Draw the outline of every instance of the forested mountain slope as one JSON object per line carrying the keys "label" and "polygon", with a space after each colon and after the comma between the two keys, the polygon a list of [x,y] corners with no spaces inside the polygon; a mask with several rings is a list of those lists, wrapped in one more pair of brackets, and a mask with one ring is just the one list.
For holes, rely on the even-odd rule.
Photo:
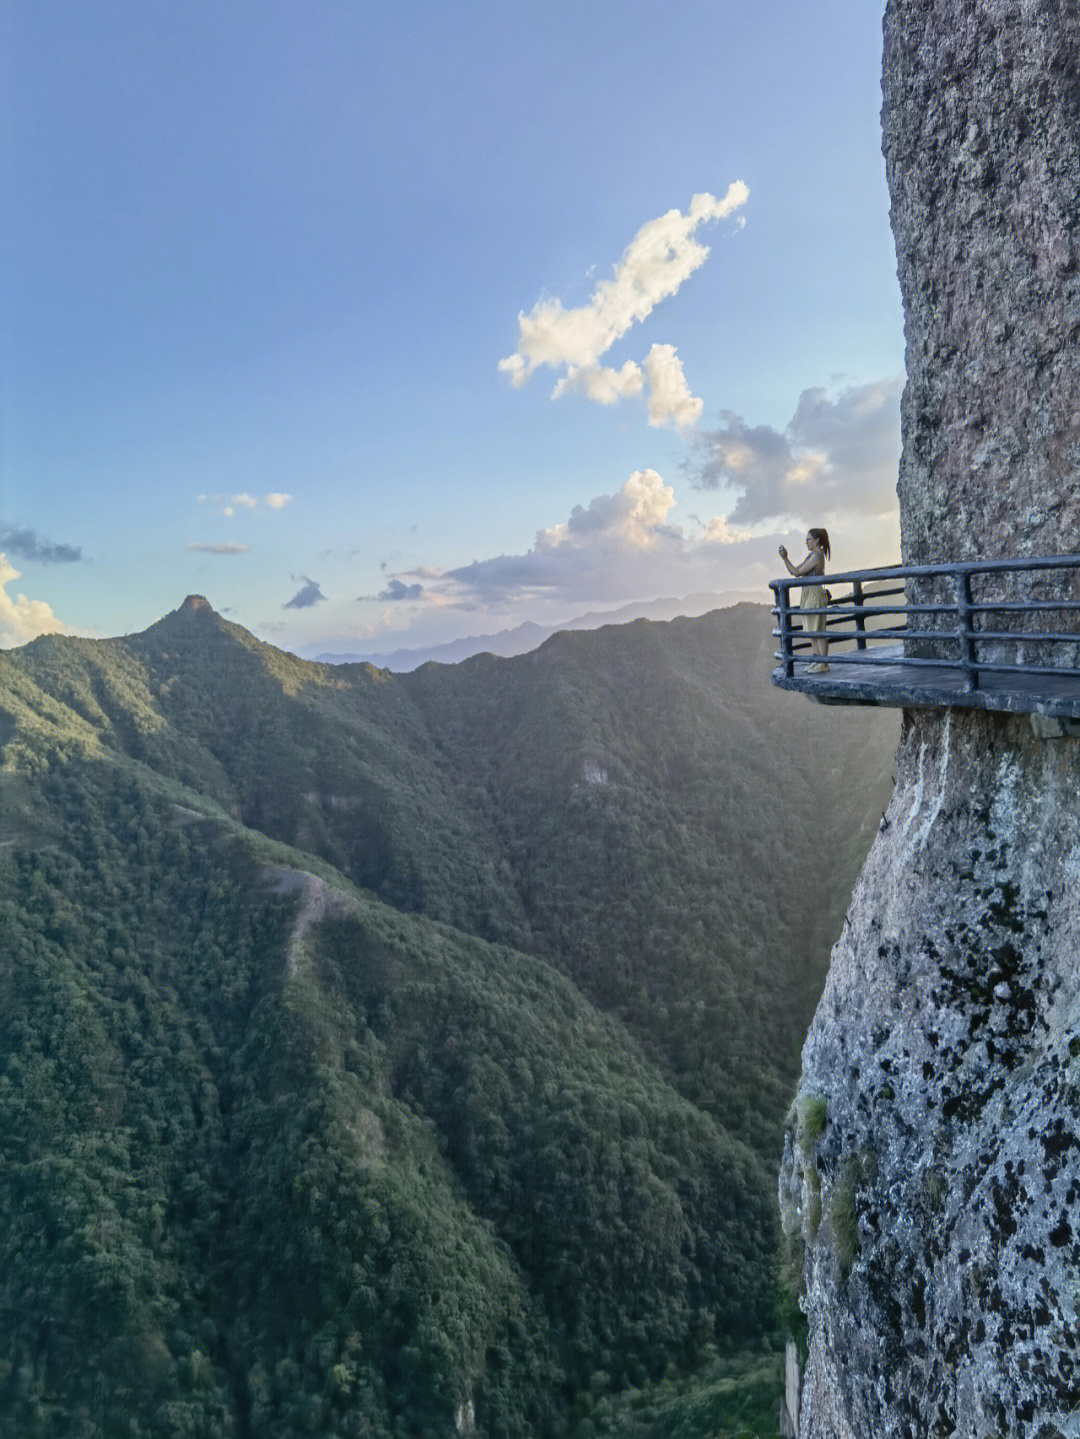
{"label": "forested mountain slope", "polygon": [[426,667],[409,675],[297,661],[192,601],[142,634],[104,642],[51,637],[0,657],[0,741],[4,742],[0,871],[7,942],[0,963],[1,1311],[12,1344],[0,1365],[0,1420],[9,1434],[447,1434],[456,1425],[490,1435],[602,1432],[618,1395],[711,1366],[772,1326],[773,1177],[779,1125],[846,892],[887,794],[894,735],[890,717],[819,710],[768,689],[769,614],[750,605],[696,619],[557,635],[532,655]]}

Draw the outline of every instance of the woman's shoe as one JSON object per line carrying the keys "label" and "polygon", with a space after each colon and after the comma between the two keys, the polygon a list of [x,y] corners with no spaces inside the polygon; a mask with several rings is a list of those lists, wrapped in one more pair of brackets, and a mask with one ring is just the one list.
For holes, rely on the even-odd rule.
{"label": "woman's shoe", "polygon": [[808,668],[808,673],[823,673],[829,671],[829,665],[821,662],[810,665]]}

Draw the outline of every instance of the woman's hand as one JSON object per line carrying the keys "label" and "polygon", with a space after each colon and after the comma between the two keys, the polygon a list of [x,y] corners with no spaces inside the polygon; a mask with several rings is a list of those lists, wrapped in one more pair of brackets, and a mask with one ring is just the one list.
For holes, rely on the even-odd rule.
{"label": "woman's hand", "polygon": [[778,549],[779,556],[786,561],[788,557],[788,553],[785,546],[780,545]]}

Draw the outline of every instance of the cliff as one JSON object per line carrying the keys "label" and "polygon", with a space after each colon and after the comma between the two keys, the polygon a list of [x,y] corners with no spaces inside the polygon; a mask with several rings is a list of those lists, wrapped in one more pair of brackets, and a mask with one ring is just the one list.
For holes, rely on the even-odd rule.
{"label": "cliff", "polygon": [[[939,709],[905,714],[894,795],[857,885],[804,1051],[802,1079],[789,1123],[780,1187],[783,1221],[810,1329],[799,1430],[801,1439],[888,1439],[892,1436],[1043,1439],[1080,1434],[1080,850],[1080,740],[1040,738],[1026,718]],[[1080,208],[1080,18],[1075,5],[997,0],[891,0],[886,10],[883,130],[908,345],[899,490],[904,562],[1076,550],[1080,523],[1080,294],[1076,267]]]}
{"label": "cliff", "polygon": [[1080,421],[1080,234],[1080,14],[1075,4],[1051,0],[891,0],[886,9],[882,124],[900,283],[905,311],[907,385],[904,393],[899,494],[905,563],[1051,553],[1071,549],[1080,535],[1080,485],[1076,484]]}

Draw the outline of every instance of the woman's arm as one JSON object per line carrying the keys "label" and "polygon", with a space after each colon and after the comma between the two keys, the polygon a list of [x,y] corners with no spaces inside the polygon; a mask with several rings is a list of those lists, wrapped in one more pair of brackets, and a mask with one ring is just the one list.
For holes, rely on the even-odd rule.
{"label": "woman's arm", "polygon": [[825,566],[823,554],[819,551],[813,551],[797,566],[792,566],[788,561],[788,566],[792,574],[796,576],[804,576],[814,574],[823,574]]}
{"label": "woman's arm", "polygon": [[805,559],[796,567],[791,561],[785,547],[781,546],[778,552],[790,574],[797,577],[817,573],[824,574],[824,558],[820,551],[815,551],[808,553]]}

